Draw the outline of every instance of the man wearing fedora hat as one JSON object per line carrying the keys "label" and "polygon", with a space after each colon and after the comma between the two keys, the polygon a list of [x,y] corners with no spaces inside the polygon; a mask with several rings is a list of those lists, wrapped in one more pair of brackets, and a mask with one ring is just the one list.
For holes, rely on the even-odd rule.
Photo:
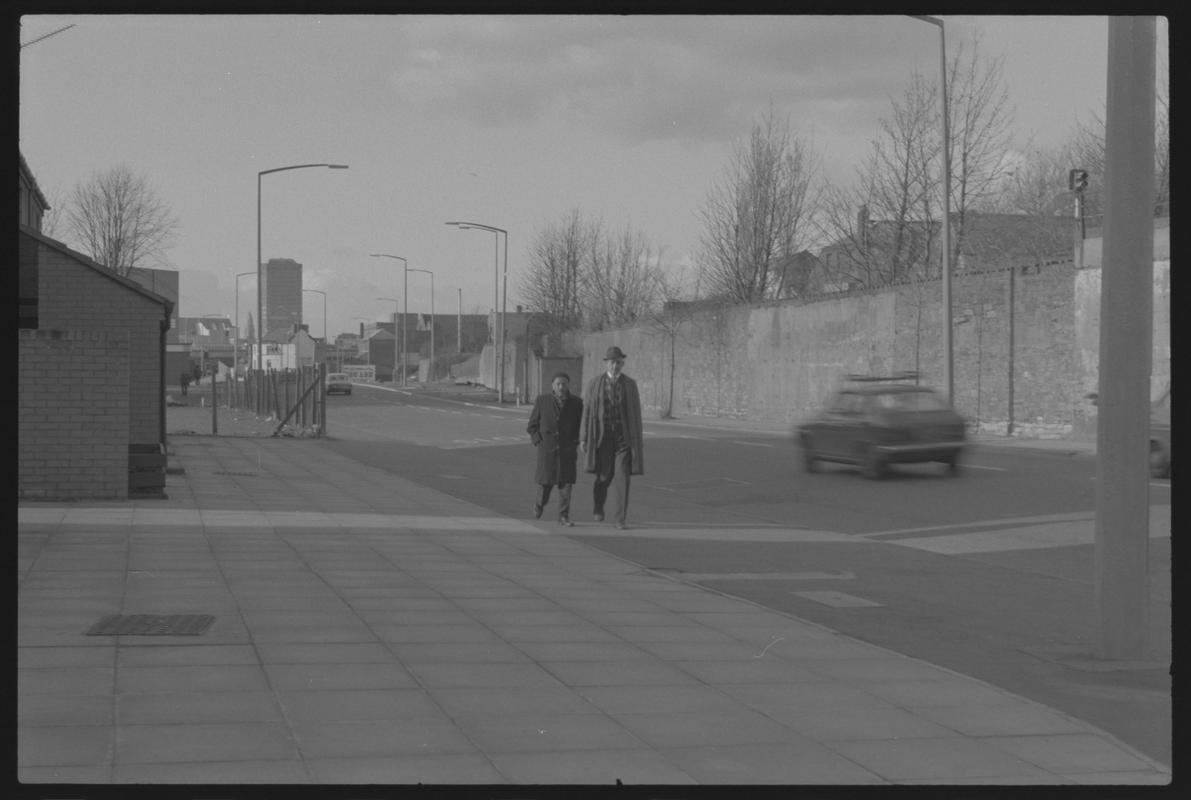
{"label": "man wearing fedora hat", "polygon": [[626,355],[616,345],[607,349],[603,360],[604,372],[589,381],[585,391],[582,426],[580,436],[580,450],[585,454],[585,471],[596,474],[593,488],[594,516],[596,521],[604,521],[604,508],[609,486],[614,484],[616,499],[614,517],[617,528],[625,530],[631,474],[643,474],[643,441],[641,405],[637,383],[622,372]]}

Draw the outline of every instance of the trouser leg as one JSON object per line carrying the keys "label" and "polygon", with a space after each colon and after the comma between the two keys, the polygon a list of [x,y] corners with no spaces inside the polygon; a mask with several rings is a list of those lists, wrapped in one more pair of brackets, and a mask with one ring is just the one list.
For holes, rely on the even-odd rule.
{"label": "trouser leg", "polygon": [[559,512],[560,517],[569,517],[570,513],[570,506],[573,484],[561,484],[559,487],[559,497],[560,501]]}
{"label": "trouser leg", "polygon": [[603,441],[598,446],[595,462],[596,466],[595,479],[593,485],[593,510],[596,515],[603,514],[609,486],[613,479],[615,472],[615,448],[613,442]]}
{"label": "trouser leg", "polygon": [[614,459],[615,464],[612,482],[616,500],[613,514],[616,522],[622,524],[626,522],[629,495],[631,464],[631,450],[626,447],[616,451]]}
{"label": "trouser leg", "polygon": [[542,507],[546,506],[549,500],[552,490],[552,484],[537,484],[537,490],[535,504]]}

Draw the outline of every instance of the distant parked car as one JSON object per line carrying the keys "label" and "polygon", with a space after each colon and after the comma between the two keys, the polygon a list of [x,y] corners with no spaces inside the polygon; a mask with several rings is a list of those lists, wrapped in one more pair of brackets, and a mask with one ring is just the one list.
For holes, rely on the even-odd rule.
{"label": "distant parked car", "polygon": [[[1168,388],[1161,397],[1151,403],[1149,438],[1149,466],[1150,476],[1156,478],[1171,478],[1171,392]],[[1098,407],[1098,393],[1092,392],[1085,397]]]}
{"label": "distant parked car", "polygon": [[1153,478],[1171,478],[1171,410],[1170,406],[1171,394],[1169,388],[1161,398],[1151,404],[1150,443],[1150,473]]}
{"label": "distant parked car", "polygon": [[881,478],[892,463],[942,462],[950,474],[957,473],[961,456],[966,446],[965,421],[936,390],[915,384],[916,373],[899,373],[891,376],[845,376],[847,384],[834,395],[824,408],[797,428],[796,433],[806,471],[814,471],[819,461],[859,465],[862,474],[871,479]]}
{"label": "distant parked car", "polygon": [[326,378],[327,394],[342,393],[352,395],[352,384],[348,375],[344,373],[329,373]]}

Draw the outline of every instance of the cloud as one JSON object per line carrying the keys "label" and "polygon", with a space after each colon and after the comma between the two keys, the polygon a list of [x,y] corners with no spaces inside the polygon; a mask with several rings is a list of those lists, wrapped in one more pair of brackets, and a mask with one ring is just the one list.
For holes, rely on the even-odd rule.
{"label": "cloud", "polygon": [[[571,17],[425,17],[409,27],[410,46],[389,74],[397,102],[416,105],[421,113],[448,115],[482,126],[527,125],[550,118],[588,129],[609,132],[629,144],[660,140],[719,142],[737,135],[771,100],[799,118],[822,119],[824,109],[851,114],[838,122],[870,122],[873,108],[901,90],[919,52],[930,46],[910,20],[900,31],[894,18],[773,17],[761,25],[756,17],[575,16]],[[896,30],[886,36],[872,36],[872,29],[880,24]],[[862,58],[853,46],[863,37]]]}

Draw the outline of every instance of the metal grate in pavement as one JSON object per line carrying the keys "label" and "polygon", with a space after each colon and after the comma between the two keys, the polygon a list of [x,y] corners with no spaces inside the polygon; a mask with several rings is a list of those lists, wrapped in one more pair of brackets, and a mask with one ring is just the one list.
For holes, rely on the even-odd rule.
{"label": "metal grate in pavement", "polygon": [[251,472],[223,471],[215,471],[211,474],[225,476],[254,477],[257,477],[259,473]]}
{"label": "metal grate in pavement", "polygon": [[204,634],[216,618],[212,615],[202,614],[184,614],[166,615],[137,614],[133,615],[109,615],[102,618],[85,633],[91,636],[131,635],[172,635],[195,636]]}

